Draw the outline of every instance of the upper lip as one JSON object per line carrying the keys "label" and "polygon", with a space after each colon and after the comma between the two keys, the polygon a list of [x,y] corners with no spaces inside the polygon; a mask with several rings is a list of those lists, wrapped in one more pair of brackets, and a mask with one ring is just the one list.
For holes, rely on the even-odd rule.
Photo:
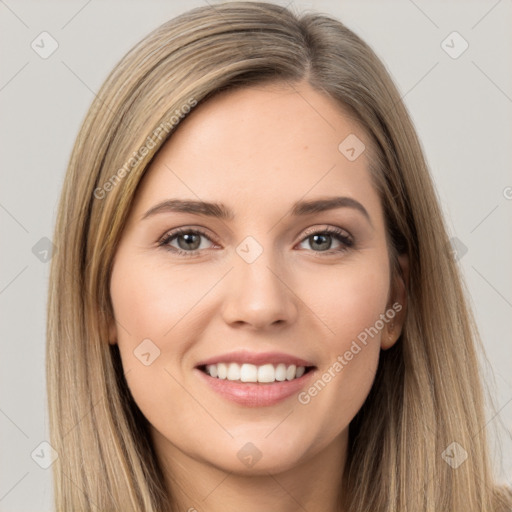
{"label": "upper lip", "polygon": [[242,350],[232,352],[214,356],[202,361],[197,364],[197,367],[221,363],[236,363],[241,364],[246,363],[255,365],[272,364],[276,365],[282,363],[282,364],[308,367],[309,366],[315,366],[311,362],[306,360],[289,354],[277,352],[263,352],[259,353]]}

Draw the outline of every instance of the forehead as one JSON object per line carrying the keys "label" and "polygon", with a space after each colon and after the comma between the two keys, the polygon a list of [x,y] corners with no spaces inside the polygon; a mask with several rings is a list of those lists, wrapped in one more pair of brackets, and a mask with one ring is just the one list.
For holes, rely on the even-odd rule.
{"label": "forehead", "polygon": [[148,169],[139,189],[134,207],[137,213],[157,202],[171,197],[217,201],[231,206],[241,216],[254,207],[261,212],[270,211],[278,204],[287,205],[303,198],[340,194],[364,199],[378,209],[379,200],[373,186],[368,168],[368,151],[370,142],[365,132],[343,107],[327,96],[302,83],[293,85],[274,84],[244,88],[222,92],[199,106],[183,120],[176,131],[164,145]]}

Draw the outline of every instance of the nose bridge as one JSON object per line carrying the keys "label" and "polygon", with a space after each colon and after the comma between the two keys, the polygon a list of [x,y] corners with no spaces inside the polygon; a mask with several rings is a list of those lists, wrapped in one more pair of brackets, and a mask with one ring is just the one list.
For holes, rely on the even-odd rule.
{"label": "nose bridge", "polygon": [[282,259],[275,254],[271,246],[263,246],[254,237],[248,236],[236,248],[236,252],[233,256],[234,269],[230,274],[230,279],[224,302],[223,314],[226,322],[230,323],[241,322],[249,324],[259,328],[276,323],[291,322],[297,313],[297,306],[295,296],[290,290],[286,283],[286,273]]}

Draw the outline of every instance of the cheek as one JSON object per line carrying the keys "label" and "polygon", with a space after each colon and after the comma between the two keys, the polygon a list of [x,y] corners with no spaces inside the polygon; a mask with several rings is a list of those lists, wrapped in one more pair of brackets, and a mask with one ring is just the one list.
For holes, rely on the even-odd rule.
{"label": "cheek", "polygon": [[[330,358],[336,352],[348,350],[352,341],[359,337],[364,339],[364,333],[376,323],[385,311],[388,300],[390,276],[388,262],[384,256],[377,255],[373,258],[369,258],[357,265],[343,265],[335,272],[328,268],[319,270],[315,273],[314,285],[304,289],[305,302],[318,316],[322,320],[324,337],[323,343],[327,345]],[[378,342],[383,327],[379,321],[378,327],[380,327],[378,335],[374,334],[371,338]]]}
{"label": "cheek", "polygon": [[[364,341],[364,334],[375,325],[385,311],[389,290],[389,283],[387,274],[385,270],[380,272],[368,272],[345,276],[343,283],[338,289],[330,311],[332,316],[333,330],[340,335],[332,338],[338,340],[334,343],[339,345],[339,349],[348,349],[347,343],[357,339]],[[380,340],[382,326],[379,322],[378,334],[372,330],[374,342]]]}
{"label": "cheek", "polygon": [[148,337],[161,338],[163,334],[173,327],[174,323],[186,314],[187,304],[193,295],[193,287],[186,288],[183,277],[178,271],[172,274],[156,265],[149,265],[135,258],[119,259],[113,269],[110,291],[116,319],[118,323],[117,332],[122,337],[127,334]]}
{"label": "cheek", "polygon": [[322,339],[323,349],[322,363],[316,380],[299,397],[299,402],[314,415],[329,417],[329,421],[325,427],[333,436],[348,425],[363,404],[372,386],[379,359],[381,338],[385,325],[381,317],[385,315],[389,289],[389,268],[386,259],[380,258],[368,261],[366,266],[347,266],[339,271],[339,279],[334,280],[326,273],[323,279],[322,274],[316,274],[317,291],[309,295],[313,310],[322,312],[321,317],[325,334]]}
{"label": "cheek", "polygon": [[[117,327],[117,341],[127,384],[134,399],[144,415],[152,424],[170,424],[169,409],[162,404],[172,404],[172,410],[183,420],[193,413],[197,418],[197,405],[179,384],[183,382],[182,366],[191,345],[204,328],[204,322],[198,316],[201,311],[198,303],[220,278],[211,272],[198,275],[197,270],[176,267],[172,271],[156,262],[151,265],[137,259],[121,255],[116,262],[112,274],[110,290]],[[203,423],[208,424],[206,416]]]}

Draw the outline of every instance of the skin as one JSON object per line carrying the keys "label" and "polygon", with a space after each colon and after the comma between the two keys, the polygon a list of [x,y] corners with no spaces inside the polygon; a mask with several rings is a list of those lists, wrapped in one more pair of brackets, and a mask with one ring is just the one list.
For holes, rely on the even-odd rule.
{"label": "skin", "polygon": [[[403,319],[397,314],[392,330],[389,323],[305,406],[294,396],[270,407],[246,407],[230,402],[210,389],[193,369],[202,360],[237,349],[286,352],[313,362],[319,378],[367,327],[373,326],[394,302],[405,303],[404,284],[399,280],[395,297],[390,295],[392,278],[381,202],[369,176],[367,155],[370,141],[364,131],[331,99],[303,83],[293,86],[274,84],[225,92],[195,109],[163,147],[142,181],[115,257],[110,289],[116,322],[112,324],[110,343],[118,343],[128,385],[136,402],[151,425],[152,438],[170,490],[181,510],[294,512],[298,509],[339,511],[339,490],[348,442],[348,426],[366,398],[373,383],[381,349],[387,349],[398,339]],[[234,211],[234,220],[224,220],[188,213],[163,212],[142,220],[143,214],[158,203],[171,198],[221,202]],[[295,218],[288,214],[294,201],[347,195],[363,204],[372,222],[355,208],[340,208]],[[202,236],[198,256],[182,256],[158,246],[159,239],[177,227],[203,229],[209,238]],[[353,247],[328,255],[304,231],[322,232],[328,226],[341,228],[354,239]],[[349,161],[337,147],[350,134],[355,134],[368,148],[354,161]],[[149,365],[142,364],[132,351],[147,337],[159,348],[161,354]],[[254,238],[264,251],[253,263],[246,262],[235,250],[248,235]],[[262,458],[249,468],[236,455],[248,441],[258,448]],[[345,246],[334,237],[327,238],[331,251]],[[167,244],[187,251],[182,236]]]}

